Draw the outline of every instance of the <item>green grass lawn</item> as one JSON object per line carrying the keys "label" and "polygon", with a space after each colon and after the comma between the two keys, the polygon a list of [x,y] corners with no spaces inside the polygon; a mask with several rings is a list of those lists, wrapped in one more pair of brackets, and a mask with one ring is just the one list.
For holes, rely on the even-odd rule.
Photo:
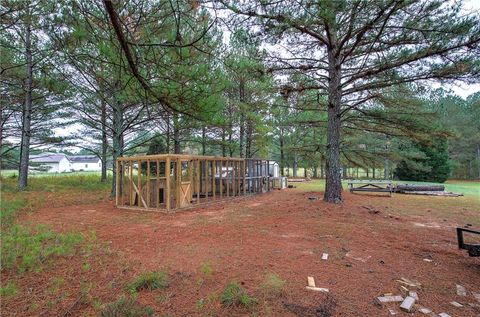
{"label": "green grass lawn", "polygon": [[[394,181],[394,183],[399,184],[403,183],[414,184],[445,185],[445,190],[457,193],[461,193],[468,197],[477,198],[480,200],[480,182],[476,181],[471,181],[451,180],[443,184],[437,183],[423,182],[401,181]],[[289,183],[295,186],[299,189],[307,191],[324,191],[325,187],[325,179],[319,180],[313,180],[309,182],[293,183]],[[347,189],[348,181],[344,180],[342,183],[344,189]]]}

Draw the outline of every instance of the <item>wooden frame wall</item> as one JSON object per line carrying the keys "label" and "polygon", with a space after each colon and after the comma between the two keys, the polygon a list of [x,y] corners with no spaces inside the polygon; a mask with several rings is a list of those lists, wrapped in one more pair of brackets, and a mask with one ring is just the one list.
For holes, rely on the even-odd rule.
{"label": "wooden frame wall", "polygon": [[117,158],[116,173],[116,182],[117,186],[116,199],[116,206],[120,208],[135,209],[169,212],[208,203],[266,192],[271,190],[269,175],[269,161],[261,159],[251,159],[190,155],[163,154],[154,155]]}

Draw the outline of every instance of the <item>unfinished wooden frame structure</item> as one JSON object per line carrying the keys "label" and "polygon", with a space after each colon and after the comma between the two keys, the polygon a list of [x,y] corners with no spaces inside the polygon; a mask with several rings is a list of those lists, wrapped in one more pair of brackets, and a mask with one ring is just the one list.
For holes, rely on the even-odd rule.
{"label": "unfinished wooden frame structure", "polygon": [[169,212],[198,205],[237,197],[263,193],[271,190],[269,171],[270,161],[261,159],[251,159],[192,155],[163,154],[154,155],[117,158],[116,171],[116,206],[120,208],[136,209]]}

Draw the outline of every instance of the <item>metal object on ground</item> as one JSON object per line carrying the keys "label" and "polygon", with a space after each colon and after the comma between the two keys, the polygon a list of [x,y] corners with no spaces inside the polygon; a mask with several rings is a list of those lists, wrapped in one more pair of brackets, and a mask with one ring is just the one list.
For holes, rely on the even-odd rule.
{"label": "metal object on ground", "polygon": [[373,192],[384,192],[389,193],[390,197],[391,196],[394,189],[393,185],[391,181],[381,181],[370,180],[366,181],[349,181],[348,186],[349,186],[349,190],[352,194],[354,191]]}
{"label": "metal object on ground", "polygon": [[463,249],[468,251],[469,256],[474,257],[479,257],[480,255],[480,243],[478,244],[473,244],[465,243],[464,240],[464,232],[472,233],[480,236],[480,231],[476,230],[469,229],[457,227],[457,233],[458,245],[459,249]]}

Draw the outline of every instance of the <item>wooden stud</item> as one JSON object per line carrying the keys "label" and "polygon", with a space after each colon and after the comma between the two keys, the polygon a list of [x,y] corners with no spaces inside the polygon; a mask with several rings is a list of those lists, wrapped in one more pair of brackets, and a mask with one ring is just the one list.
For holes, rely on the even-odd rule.
{"label": "wooden stud", "polygon": [[167,157],[166,160],[165,170],[166,182],[165,187],[166,202],[166,206],[167,212],[169,212],[171,207],[170,202],[171,198],[170,189],[170,182],[171,168],[171,164],[170,157]]}
{"label": "wooden stud", "polygon": [[245,197],[246,193],[246,162],[244,159],[243,164],[243,174],[242,172],[243,180],[243,193]]}
{"label": "wooden stud", "polygon": [[212,163],[212,194],[213,198],[211,199],[215,200],[216,198],[216,179],[215,175],[216,169],[216,161],[214,160],[210,163]]}
{"label": "wooden stud", "polygon": [[176,163],[176,208],[180,208],[181,192],[181,185],[182,181],[181,176],[182,169],[181,162],[181,158],[177,158]]}
{"label": "wooden stud", "polygon": [[226,188],[227,197],[228,199],[230,192],[229,194],[230,190],[230,174],[231,176],[229,169],[229,164],[230,166],[229,162],[231,161],[227,160],[226,163],[227,168],[225,169],[227,170],[226,175],[226,184],[227,190]]}
{"label": "wooden stud", "polygon": [[150,160],[147,160],[147,208],[150,207]]}
{"label": "wooden stud", "polygon": [[201,164],[200,160],[197,160],[197,167],[196,172],[197,178],[196,176],[197,192],[197,204],[201,203],[200,202],[201,179],[200,176],[200,168]]}
{"label": "wooden stud", "polygon": [[223,199],[223,162],[221,159],[220,164],[219,181],[220,198]]}
{"label": "wooden stud", "polygon": [[235,192],[237,188],[235,180],[235,176],[237,176],[235,170],[235,163],[236,162],[232,161],[232,197],[235,197]]}
{"label": "wooden stud", "polygon": [[242,174],[242,170],[241,166],[240,161],[237,161],[237,173],[238,171],[237,177],[237,181],[238,187],[237,185],[238,191],[238,196],[241,196],[242,188],[241,183],[240,185],[240,181]]}
{"label": "wooden stud", "polygon": [[133,193],[133,161],[131,160],[127,162],[129,162],[129,171],[130,175],[129,180],[129,192],[130,206],[133,206],[134,202]]}
{"label": "wooden stud", "polygon": [[156,163],[156,190],[155,194],[156,198],[156,206],[157,210],[159,208],[160,194],[160,162],[157,158]]}
{"label": "wooden stud", "polygon": [[205,200],[206,202],[209,200],[209,196],[208,179],[208,166],[207,161],[203,161],[203,165],[202,172],[205,184],[204,190],[205,196]]}
{"label": "wooden stud", "polygon": [[142,194],[141,174],[141,160],[138,161],[137,176],[137,183],[138,193],[137,195],[138,197],[137,201],[139,208],[140,206]]}

